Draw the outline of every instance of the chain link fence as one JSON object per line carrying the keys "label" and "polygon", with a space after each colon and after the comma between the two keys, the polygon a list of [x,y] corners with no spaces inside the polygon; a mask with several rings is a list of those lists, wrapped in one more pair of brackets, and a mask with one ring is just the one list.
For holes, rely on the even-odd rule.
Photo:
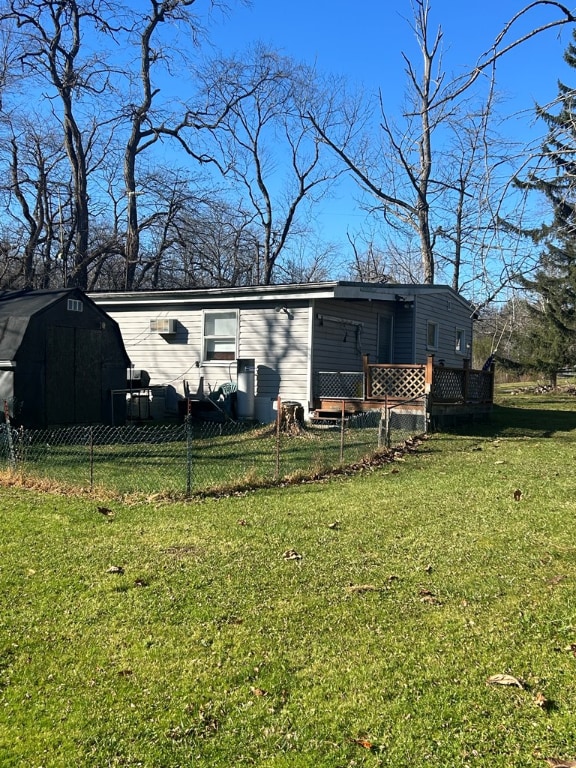
{"label": "chain link fence", "polygon": [[49,481],[72,487],[92,490],[101,489],[118,495],[141,494],[152,496],[156,494],[184,498],[200,494],[246,488],[273,482],[314,476],[344,465],[350,465],[374,455],[378,450],[400,444],[409,437],[426,432],[425,412],[418,416],[390,411],[373,411],[321,424],[298,424],[296,429],[286,433],[274,425],[264,425],[226,420],[220,423],[192,420],[189,416],[180,424],[137,424],[120,427],[102,426],[79,426],[56,429],[36,430],[12,427],[9,417],[0,426],[0,468],[32,479]]}

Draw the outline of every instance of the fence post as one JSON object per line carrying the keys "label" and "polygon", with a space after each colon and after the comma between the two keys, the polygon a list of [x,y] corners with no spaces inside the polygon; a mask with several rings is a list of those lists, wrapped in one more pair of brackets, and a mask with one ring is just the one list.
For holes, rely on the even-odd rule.
{"label": "fence post", "polygon": [[89,428],[89,463],[90,471],[89,469],[90,477],[90,489],[92,492],[94,485],[94,439],[93,428],[91,425]]}
{"label": "fence post", "polygon": [[186,498],[190,498],[192,489],[192,425],[191,400],[188,398],[187,405],[187,410],[185,418],[186,442]]}
{"label": "fence post", "polygon": [[344,433],[345,411],[345,402],[343,399],[341,409],[341,423],[340,446],[340,463],[343,463],[344,455]]}
{"label": "fence post", "polygon": [[4,412],[6,428],[7,440],[8,447],[9,453],[9,463],[11,468],[14,469],[16,464],[16,458],[14,450],[14,446],[13,442],[8,401],[4,399]]}
{"label": "fence post", "polygon": [[275,474],[274,478],[276,481],[279,479],[280,471],[280,449],[281,429],[282,407],[282,403],[281,398],[279,395],[277,398],[277,407],[276,430],[276,446],[275,469]]}

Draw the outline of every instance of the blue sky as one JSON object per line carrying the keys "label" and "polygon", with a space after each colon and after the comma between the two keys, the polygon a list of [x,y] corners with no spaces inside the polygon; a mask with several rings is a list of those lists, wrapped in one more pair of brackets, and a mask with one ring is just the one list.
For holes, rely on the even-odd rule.
{"label": "blue sky", "polygon": [[[210,38],[227,52],[241,51],[251,42],[262,41],[297,59],[316,64],[319,70],[344,75],[368,88],[381,88],[391,106],[400,102],[404,81],[403,52],[416,59],[417,54],[414,35],[410,27],[412,17],[410,0],[360,0],[352,11],[348,0],[252,0],[249,8],[233,2],[227,21],[212,28]],[[475,3],[465,3],[454,0],[430,0],[431,30],[442,26],[446,68],[458,72],[473,65],[479,55],[490,47],[495,37],[515,14],[528,3],[521,0],[485,0]],[[571,29],[566,24],[529,41],[502,59],[499,65],[499,85],[502,91],[512,97],[519,109],[531,109],[534,99],[545,103],[555,97],[557,77],[566,69],[561,57],[571,39]],[[521,34],[559,16],[559,12],[551,6],[534,8],[515,29]]]}
{"label": "blue sky", "polygon": [[[413,29],[411,0],[362,0],[353,4],[344,0],[252,0],[249,7],[230,1],[230,13],[225,22],[211,27],[210,38],[215,46],[230,54],[240,52],[252,43],[260,41],[294,58],[316,66],[318,71],[343,75],[369,92],[381,89],[387,112],[392,115],[399,111],[406,83],[402,52],[419,65],[420,60]],[[509,53],[497,64],[498,90],[506,99],[498,110],[508,118],[502,131],[517,139],[533,140],[538,147],[545,130],[543,122],[534,122],[534,102],[544,105],[556,99],[558,78],[570,83],[572,72],[563,61],[562,56],[572,38],[572,29],[568,24],[545,32]],[[450,73],[458,74],[471,68],[481,54],[488,50],[506,23],[528,3],[521,0],[485,0],[475,3],[465,3],[454,0],[430,0],[430,28],[434,33],[440,25],[443,31],[444,68]],[[354,200],[355,186],[351,183],[341,188],[340,197],[324,203],[316,218],[322,225],[323,235],[334,238],[346,246],[346,231],[363,217]],[[532,29],[560,17],[559,11],[551,6],[542,6],[531,10],[509,33],[505,40],[511,42]]]}

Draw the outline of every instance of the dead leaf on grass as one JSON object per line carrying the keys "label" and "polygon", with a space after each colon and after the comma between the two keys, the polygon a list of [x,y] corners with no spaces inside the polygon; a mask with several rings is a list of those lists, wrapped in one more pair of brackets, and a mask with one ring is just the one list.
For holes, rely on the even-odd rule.
{"label": "dead leaf on grass", "polygon": [[332,523],[328,525],[328,528],[334,530],[335,530],[339,529],[341,524],[340,521],[337,520]]}
{"label": "dead leaf on grass", "polygon": [[433,595],[425,595],[420,598],[421,602],[426,603],[432,605],[438,605],[438,606],[442,605],[441,601],[436,597]]}
{"label": "dead leaf on grass", "polygon": [[541,692],[537,692],[534,698],[534,703],[543,710],[547,711],[553,708],[553,702],[546,698]]}
{"label": "dead leaf on grass", "polygon": [[566,575],[558,574],[549,579],[547,583],[549,587],[551,587],[555,586],[565,579],[566,579]]}
{"label": "dead leaf on grass", "polygon": [[114,565],[113,565],[108,568],[106,572],[110,574],[116,574],[120,575],[124,574],[124,569],[122,566]]}
{"label": "dead leaf on grass", "polygon": [[374,585],[366,584],[361,585],[349,585],[346,587],[347,591],[354,593],[360,593],[369,592],[380,591],[381,588]]}
{"label": "dead leaf on grass", "polygon": [[266,691],[260,688],[256,687],[251,687],[250,690],[252,694],[258,697],[263,697],[267,695]]}
{"label": "dead leaf on grass", "polygon": [[114,512],[110,509],[106,507],[98,506],[97,511],[101,514],[105,516],[111,517],[114,516]]}
{"label": "dead leaf on grass", "polygon": [[522,496],[522,492],[520,489],[516,489],[514,492],[513,496],[515,501],[519,502]]}
{"label": "dead leaf on grass", "polygon": [[352,742],[365,749],[370,750],[374,749],[374,744],[369,740],[365,738],[354,738],[353,737]]}
{"label": "dead leaf on grass", "polygon": [[513,676],[506,674],[496,674],[491,676],[487,680],[487,684],[491,684],[507,686],[515,686],[521,689],[525,688],[524,687],[521,681],[517,678]]}
{"label": "dead leaf on grass", "polygon": [[296,560],[298,561],[302,559],[302,555],[298,553],[295,549],[288,549],[290,550],[286,550],[283,554],[283,559],[286,560]]}
{"label": "dead leaf on grass", "polygon": [[546,762],[553,768],[576,768],[576,760],[567,760],[559,758],[546,758]]}

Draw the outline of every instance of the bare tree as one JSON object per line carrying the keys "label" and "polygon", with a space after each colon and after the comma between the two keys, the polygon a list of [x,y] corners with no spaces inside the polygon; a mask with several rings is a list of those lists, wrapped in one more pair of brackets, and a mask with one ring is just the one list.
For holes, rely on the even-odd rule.
{"label": "bare tree", "polygon": [[0,193],[6,215],[10,217],[13,227],[12,250],[13,256],[18,262],[18,269],[11,269],[9,281],[11,286],[29,288],[51,286],[63,262],[64,253],[68,255],[71,245],[70,238],[64,235],[63,221],[64,217],[63,208],[69,211],[70,193],[66,163],[66,155],[56,126],[46,124],[36,116],[31,115],[25,119],[5,115],[0,122],[2,140],[0,144],[0,162],[6,170],[0,183]]}
{"label": "bare tree", "polygon": [[[255,281],[266,285],[273,282],[274,270],[290,239],[306,228],[302,217],[306,204],[317,201],[344,170],[327,156],[305,116],[319,96],[315,88],[316,77],[313,71],[277,54],[260,47],[241,59],[213,61],[205,75],[205,92],[220,116],[209,128],[217,146],[214,157],[220,170],[249,206],[258,235],[256,263],[262,268]],[[241,94],[241,98],[231,98],[234,93]]]}
{"label": "bare tree", "polygon": [[90,217],[88,187],[88,151],[96,132],[96,120],[88,131],[80,122],[77,115],[77,102],[87,94],[96,95],[105,91],[109,74],[98,57],[82,57],[82,38],[85,24],[97,31],[113,35],[115,28],[110,21],[114,16],[114,6],[106,0],[68,0],[64,3],[57,0],[42,0],[32,3],[21,0],[9,0],[1,5],[0,20],[19,32],[20,62],[24,73],[34,80],[50,84],[59,100],[63,142],[71,169],[73,193],[74,259],[69,277],[70,283],[86,289],[88,280]]}
{"label": "bare tree", "polygon": [[[399,230],[410,230],[418,237],[423,281],[433,284],[440,259],[437,251],[439,242],[451,242],[453,249],[450,260],[453,267],[453,284],[460,284],[466,200],[476,198],[478,179],[472,179],[477,170],[476,159],[482,164],[486,159],[487,133],[486,109],[470,107],[472,88],[482,74],[489,73],[489,95],[492,91],[495,65],[500,58],[529,39],[549,29],[576,21],[576,17],[563,5],[553,0],[535,0],[524,7],[507,23],[488,52],[480,56],[472,69],[459,77],[449,78],[442,64],[442,31],[440,27],[434,36],[430,29],[428,0],[412,0],[413,28],[421,53],[421,65],[417,66],[404,54],[409,95],[402,122],[398,124],[386,112],[382,93],[378,101],[378,118],[383,142],[379,152],[370,141],[358,140],[354,152],[349,141],[360,128],[346,115],[331,126],[322,112],[309,116],[319,135],[352,173],[364,191],[371,196],[387,224]],[[558,12],[558,18],[534,28],[529,32],[508,42],[518,22],[538,6],[549,6]],[[459,136],[463,118],[467,125],[468,146],[457,154],[460,159],[451,163],[453,176],[447,177],[444,154],[439,149],[448,134]],[[456,214],[450,226],[444,225],[446,210]],[[357,112],[352,112],[353,119],[358,120]]]}
{"label": "bare tree", "polygon": [[186,151],[193,155],[188,143],[182,138],[182,130],[189,126],[190,121],[185,109],[180,117],[173,118],[153,111],[153,104],[160,91],[159,87],[154,87],[152,77],[153,66],[161,61],[166,55],[161,48],[153,49],[153,39],[160,25],[170,23],[186,27],[192,40],[196,37],[197,31],[196,21],[190,10],[197,0],[150,0],[149,14],[143,13],[137,21],[137,35],[140,55],[139,78],[139,102],[129,102],[126,112],[131,127],[124,151],[124,177],[127,200],[127,227],[125,249],[125,268],[124,289],[133,288],[140,251],[140,231],[138,212],[136,161],[139,155],[163,137],[169,136],[179,141]]}

